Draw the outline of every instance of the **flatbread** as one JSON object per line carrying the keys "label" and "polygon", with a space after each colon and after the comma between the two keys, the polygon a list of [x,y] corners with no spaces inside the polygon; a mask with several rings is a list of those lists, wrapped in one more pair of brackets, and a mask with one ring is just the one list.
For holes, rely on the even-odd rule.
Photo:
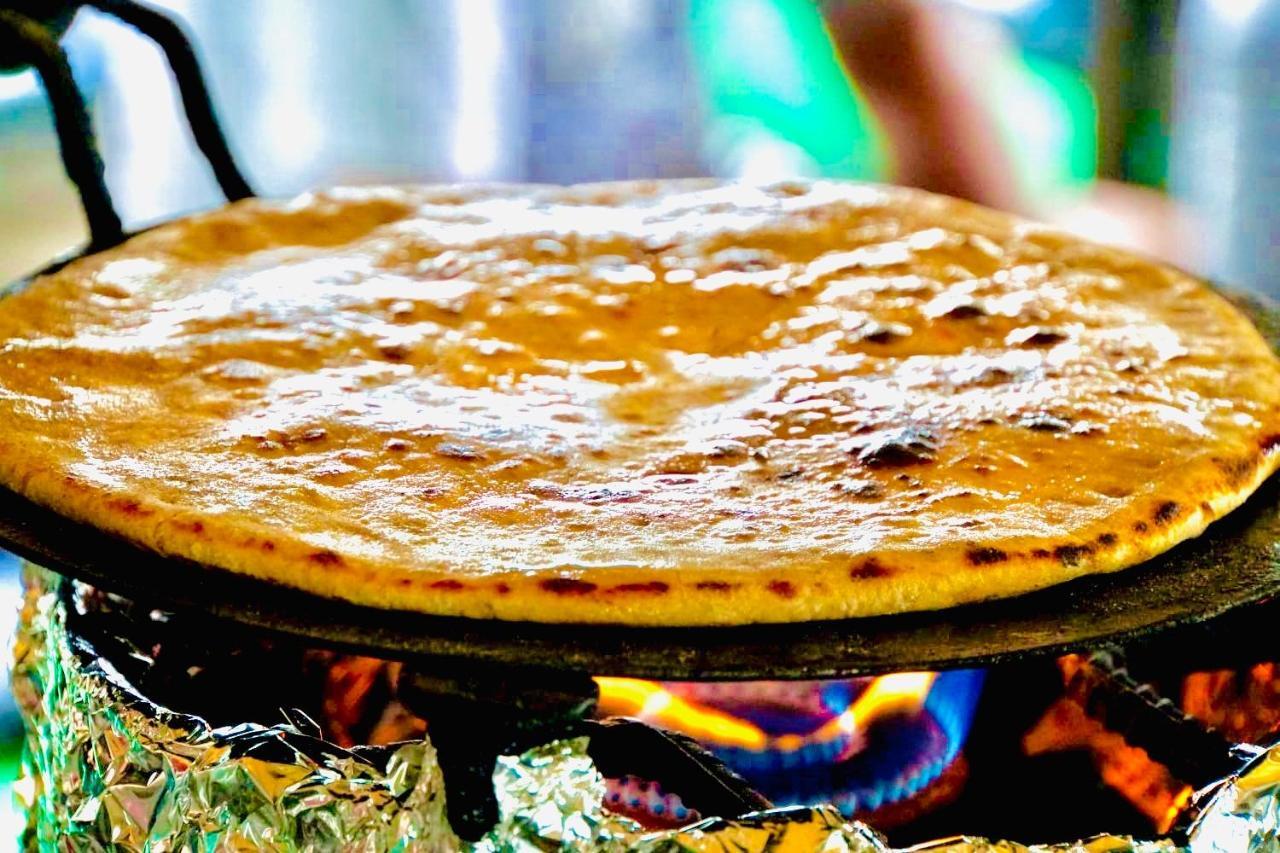
{"label": "flatbread", "polygon": [[912,191],[840,182],[754,186],[675,181],[557,188],[520,186],[343,189],[277,202],[251,200],[160,227],[41,279],[0,304],[0,483],[55,509],[159,551],[364,605],[470,617],[664,626],[781,622],[905,612],[1012,595],[1136,564],[1195,534],[1240,503],[1275,468],[1280,437],[1280,365],[1251,323],[1201,282],[1165,266],[966,203]]}

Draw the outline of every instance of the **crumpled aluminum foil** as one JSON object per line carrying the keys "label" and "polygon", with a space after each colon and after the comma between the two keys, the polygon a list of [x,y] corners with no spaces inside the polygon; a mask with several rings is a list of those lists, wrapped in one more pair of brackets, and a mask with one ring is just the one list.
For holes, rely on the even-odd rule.
{"label": "crumpled aluminum foil", "polygon": [[[37,850],[243,850],[464,851],[503,853],[567,850],[649,853],[809,853],[892,853],[882,838],[866,826],[845,820],[834,807],[777,809],[734,818],[709,818],[676,830],[652,832],[603,808],[604,780],[587,755],[585,740],[562,741],[499,760],[493,777],[501,816],[493,830],[474,846],[461,841],[449,828],[445,812],[443,779],[431,744],[425,740],[392,747],[344,750],[308,732],[305,723],[211,729],[203,720],[152,705],[133,691],[116,670],[67,632],[59,576],[28,566],[26,596],[15,648],[14,689],[27,727],[24,772],[17,789],[29,816],[24,846]],[[1208,791],[1187,850],[1191,853],[1262,851],[1280,848],[1280,747],[1275,747],[1239,774]],[[1183,849],[1170,842],[1100,837],[1073,845],[1039,846],[965,838],[944,839],[910,848],[915,853],[1151,853]]]}
{"label": "crumpled aluminum foil", "polygon": [[1253,759],[1239,774],[1207,789],[1201,796],[1207,802],[1190,831],[1192,841],[1190,848],[1194,853],[1229,853],[1242,850],[1280,850],[1280,743]]}

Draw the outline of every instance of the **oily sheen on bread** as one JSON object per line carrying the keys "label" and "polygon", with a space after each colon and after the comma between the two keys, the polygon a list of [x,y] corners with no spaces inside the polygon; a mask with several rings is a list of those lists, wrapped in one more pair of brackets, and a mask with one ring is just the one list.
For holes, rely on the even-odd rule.
{"label": "oily sheen on bread", "polygon": [[1280,431],[1280,364],[1250,322],[1201,282],[1162,265],[969,204],[903,189],[835,182],[762,186],[680,182],[551,187],[517,186],[342,189],[276,202],[251,200],[162,226],[40,279],[0,303],[0,485],[155,550],[360,604],[470,617],[656,625],[696,625],[809,620],[914,611],[1015,594],[1138,563],[1193,535],[1236,506],[1275,468]]}

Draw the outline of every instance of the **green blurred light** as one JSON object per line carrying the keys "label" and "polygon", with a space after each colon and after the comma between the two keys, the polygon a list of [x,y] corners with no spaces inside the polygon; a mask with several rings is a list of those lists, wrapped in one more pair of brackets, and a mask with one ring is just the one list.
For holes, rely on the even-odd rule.
{"label": "green blurred light", "polygon": [[[804,152],[815,175],[884,181],[888,174],[888,157],[883,138],[865,102],[850,83],[830,41],[816,5],[810,0],[692,0],[692,32],[695,56],[704,83],[714,147],[737,144],[754,134],[767,134]],[[982,93],[1000,130],[1000,143],[1009,154],[1023,191],[1033,197],[1075,191],[1092,181],[1096,173],[1096,105],[1084,72],[1052,60],[1015,53],[988,61],[990,78]],[[716,138],[715,127],[728,128],[728,139]]]}
{"label": "green blurred light", "polygon": [[1128,147],[1125,153],[1125,173],[1128,179],[1137,183],[1153,187],[1164,187],[1167,181],[1169,138],[1165,120],[1160,110],[1152,108],[1137,111],[1129,131]]}
{"label": "green blurred light", "polygon": [[994,115],[1024,194],[1033,199],[1080,190],[1096,177],[1097,146],[1096,131],[1097,112],[1092,90],[1083,72],[1051,60],[1025,55],[1013,55],[995,64],[993,78],[985,90],[988,94],[988,107]]}
{"label": "green blurred light", "polygon": [[692,37],[711,117],[733,117],[800,147],[811,160],[820,175],[880,179],[887,173],[884,146],[866,106],[853,90],[829,40],[815,4],[808,0],[694,0],[692,7]]}
{"label": "green blurred light", "polygon": [[0,850],[4,853],[18,850],[20,837],[25,827],[26,816],[14,800],[13,783],[18,777],[21,764],[22,746],[21,737],[0,741]]}

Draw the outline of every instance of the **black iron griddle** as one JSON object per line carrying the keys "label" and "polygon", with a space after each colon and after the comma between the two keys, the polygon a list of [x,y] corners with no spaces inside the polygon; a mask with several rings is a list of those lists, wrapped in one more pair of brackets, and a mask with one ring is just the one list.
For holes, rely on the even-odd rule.
{"label": "black iron griddle", "polygon": [[[1110,575],[1092,576],[1019,597],[913,614],[784,625],[696,628],[645,628],[605,625],[523,623],[435,616],[360,606],[325,598],[184,559],[163,556],[41,506],[9,490],[0,488],[0,545],[47,568],[160,609],[182,612],[187,620],[228,620],[273,634],[290,636],[384,657],[430,660],[504,669],[534,668],[674,679],[829,678],[907,670],[980,666],[1142,640],[1179,632],[1210,636],[1216,631],[1263,630],[1267,618],[1265,604],[1280,595],[1280,479],[1272,479],[1235,512],[1213,523],[1206,533],[1141,566]],[[1229,294],[1262,331],[1280,352],[1280,309],[1252,297]],[[25,287],[25,280],[0,291],[0,311],[4,295]]]}
{"label": "black iron griddle", "polygon": [[[11,491],[0,489],[0,545],[44,567],[195,621],[205,620],[211,631],[224,619],[266,632],[381,656],[495,671],[533,669],[677,679],[826,678],[896,671],[981,666],[1120,643],[1180,637],[1183,653],[1192,654],[1223,631],[1267,630],[1274,609],[1264,606],[1280,593],[1280,483],[1268,482],[1238,511],[1212,525],[1207,533],[1142,566],[1109,576],[1094,576],[1021,597],[915,614],[797,624],[678,629],[588,625],[555,625],[441,617],[355,606],[182,559],[166,557],[40,506]],[[32,29],[34,22],[0,8],[0,39],[17,38],[50,89],[67,168],[81,192],[97,249],[122,241],[88,122],[55,39]],[[190,123],[228,199],[250,196],[218,129],[189,45],[171,22],[126,0],[94,0],[94,4],[159,40],[178,77]],[[1280,351],[1280,309],[1250,297],[1232,296]],[[0,292],[0,311],[4,297],[25,285],[19,281]]]}

